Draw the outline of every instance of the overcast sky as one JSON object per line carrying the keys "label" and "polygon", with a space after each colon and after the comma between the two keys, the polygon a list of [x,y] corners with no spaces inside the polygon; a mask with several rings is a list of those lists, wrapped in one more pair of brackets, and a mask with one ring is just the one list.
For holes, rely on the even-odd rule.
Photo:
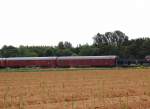
{"label": "overcast sky", "polygon": [[99,32],[100,33],[104,33],[109,31],[120,30],[125,33],[131,38],[144,37],[150,37],[150,0],[0,0],[0,46],[1,48],[4,44],[17,46],[22,45],[56,45],[60,41],[69,41],[75,46],[78,44],[83,44],[87,43],[91,44],[93,41],[92,37]]}

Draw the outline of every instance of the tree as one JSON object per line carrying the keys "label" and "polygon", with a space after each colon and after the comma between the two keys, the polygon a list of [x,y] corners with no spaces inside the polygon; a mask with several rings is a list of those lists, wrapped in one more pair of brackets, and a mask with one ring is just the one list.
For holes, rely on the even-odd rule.
{"label": "tree", "polygon": [[72,44],[69,42],[66,41],[63,43],[64,47],[64,48],[71,49],[72,48]]}
{"label": "tree", "polygon": [[71,56],[73,54],[71,50],[67,49],[62,50],[60,49],[55,49],[55,56]]}
{"label": "tree", "polygon": [[64,43],[62,41],[58,43],[58,48],[60,49],[64,49]]}
{"label": "tree", "polygon": [[67,49],[65,48],[70,49],[72,48],[72,44],[70,42],[66,41],[64,42],[60,41],[58,44],[58,48],[61,49]]}
{"label": "tree", "polygon": [[107,45],[119,46],[127,44],[128,40],[128,36],[126,36],[123,32],[116,30],[118,31],[110,32],[106,32],[105,34],[101,34],[99,33],[95,36],[93,37],[94,41],[94,45],[96,46]]}
{"label": "tree", "polygon": [[103,34],[97,33],[97,35],[93,37],[94,41],[94,45],[96,46],[100,46],[104,44],[108,44],[107,43],[105,39],[105,36]]}
{"label": "tree", "polygon": [[112,36],[113,38],[112,37],[113,41],[112,39],[113,42],[112,43],[116,44],[118,46],[122,45],[126,45],[127,42],[128,44],[128,36],[127,36],[122,32],[118,30],[116,32],[115,30]]}
{"label": "tree", "polygon": [[26,46],[20,46],[18,49],[19,58],[20,57],[37,57],[39,55],[37,53],[33,51],[30,47]]}
{"label": "tree", "polygon": [[8,46],[4,45],[1,50],[1,56],[4,57],[17,57],[18,55],[18,49],[16,47],[9,45],[11,46]]}
{"label": "tree", "polygon": [[144,38],[143,43],[140,44],[140,50],[138,52],[138,58],[142,58],[141,59],[145,58],[145,56],[150,55],[150,38]]}
{"label": "tree", "polygon": [[54,52],[53,48],[50,48],[46,50],[44,54],[46,56],[54,56]]}
{"label": "tree", "polygon": [[88,44],[84,44],[86,45],[82,45],[80,48],[79,53],[80,56],[94,56],[99,54],[98,48],[90,46]]}

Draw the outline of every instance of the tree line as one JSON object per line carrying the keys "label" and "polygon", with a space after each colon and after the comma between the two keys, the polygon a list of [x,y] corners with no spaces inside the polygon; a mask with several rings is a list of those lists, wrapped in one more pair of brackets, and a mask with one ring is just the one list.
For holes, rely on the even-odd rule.
{"label": "tree line", "polygon": [[55,56],[90,56],[109,55],[117,55],[121,58],[126,59],[143,59],[146,55],[150,55],[150,38],[144,38],[130,39],[129,41],[129,37],[124,33],[118,30],[117,31],[111,32],[107,32],[103,34],[97,33],[93,38],[93,44],[89,45],[90,44],[78,45],[77,47],[73,47],[71,43],[67,41],[64,42],[60,41],[57,46],[23,46],[15,47],[11,45],[4,45],[0,50],[0,57],[36,57]]}

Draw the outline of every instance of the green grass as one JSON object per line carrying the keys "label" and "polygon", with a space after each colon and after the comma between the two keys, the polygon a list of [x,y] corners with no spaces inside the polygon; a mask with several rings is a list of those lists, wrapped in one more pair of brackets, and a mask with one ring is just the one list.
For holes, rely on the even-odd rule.
{"label": "green grass", "polygon": [[0,72],[41,72],[56,71],[73,71],[88,70],[115,70],[116,69],[118,70],[125,69],[123,70],[128,69],[149,69],[150,67],[124,67],[126,68],[118,67],[99,67],[93,68],[95,67],[87,68],[40,68],[36,67],[34,68],[0,68]]}
{"label": "green grass", "polygon": [[1,67],[0,72],[41,72],[56,71],[69,71],[84,70],[109,70],[110,69],[111,70],[115,68],[109,68],[103,67],[101,68],[2,68]]}

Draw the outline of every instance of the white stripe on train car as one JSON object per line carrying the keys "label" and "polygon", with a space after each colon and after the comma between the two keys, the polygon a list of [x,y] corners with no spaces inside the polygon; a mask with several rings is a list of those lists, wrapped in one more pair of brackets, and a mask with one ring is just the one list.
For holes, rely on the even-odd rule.
{"label": "white stripe on train car", "polygon": [[56,57],[13,57],[9,58],[6,58],[7,61],[12,60],[56,60]]}
{"label": "white stripe on train car", "polygon": [[58,57],[57,60],[68,60],[73,59],[71,60],[80,59],[116,59],[118,57],[116,56],[66,56],[62,57]]}

